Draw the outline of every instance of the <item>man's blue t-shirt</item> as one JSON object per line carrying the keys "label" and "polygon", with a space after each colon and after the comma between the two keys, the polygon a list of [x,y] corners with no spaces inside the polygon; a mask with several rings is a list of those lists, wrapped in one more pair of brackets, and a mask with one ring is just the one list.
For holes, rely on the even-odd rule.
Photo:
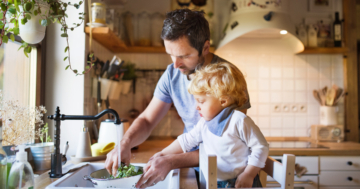
{"label": "man's blue t-shirt", "polygon": [[[186,133],[194,128],[194,127],[201,118],[196,108],[196,101],[193,96],[188,92],[187,88],[190,82],[188,79],[188,77],[180,72],[179,69],[174,68],[174,64],[173,63],[168,66],[166,70],[158,82],[156,88],[154,92],[154,96],[164,102],[169,103],[173,103],[179,115],[182,119],[185,125],[184,129],[184,133]],[[250,99],[247,90],[246,93],[248,100],[244,105],[238,108],[238,110],[247,109],[251,107],[250,103]],[[229,62],[215,55],[214,56],[211,62],[212,63]]]}

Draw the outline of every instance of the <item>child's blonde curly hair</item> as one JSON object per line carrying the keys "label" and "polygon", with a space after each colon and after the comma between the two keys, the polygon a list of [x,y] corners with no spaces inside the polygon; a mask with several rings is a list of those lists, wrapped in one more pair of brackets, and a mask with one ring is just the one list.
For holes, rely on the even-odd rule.
{"label": "child's blonde curly hair", "polygon": [[201,94],[212,95],[220,100],[225,97],[227,97],[240,107],[247,101],[247,96],[245,92],[247,88],[245,79],[242,73],[235,65],[224,62],[220,62],[222,63],[209,64],[198,70],[196,70],[188,87],[188,92],[191,94]]}

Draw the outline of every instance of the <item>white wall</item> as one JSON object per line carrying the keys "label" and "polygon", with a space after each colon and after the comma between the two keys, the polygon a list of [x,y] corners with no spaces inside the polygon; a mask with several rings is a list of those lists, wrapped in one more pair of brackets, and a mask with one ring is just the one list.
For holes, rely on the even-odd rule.
{"label": "white wall", "polygon": [[[46,57],[46,72],[45,105],[48,111],[47,115],[54,114],[56,107],[59,106],[62,114],[75,115],[83,115],[84,109],[84,76],[77,76],[69,70],[64,70],[68,63],[63,61],[63,58],[68,55],[64,53],[64,50],[67,45],[65,38],[61,37],[60,24],[53,24],[47,27],[47,33],[46,38],[47,42]],[[69,31],[69,41],[71,57],[72,67],[82,72],[85,60],[85,34],[82,26],[81,26],[73,31]],[[77,141],[80,130],[83,125],[83,121],[73,121],[67,120],[61,122],[61,152],[63,152],[63,146],[68,140],[70,147],[66,156],[75,155],[78,141]],[[66,21],[69,26],[73,25],[72,23],[78,23],[79,12],[84,12],[84,5],[81,5],[78,10],[70,6],[67,13],[69,17]],[[46,118],[46,122],[48,122],[50,127],[50,132],[53,138],[53,121]],[[69,1],[73,3],[78,2],[74,0]]]}

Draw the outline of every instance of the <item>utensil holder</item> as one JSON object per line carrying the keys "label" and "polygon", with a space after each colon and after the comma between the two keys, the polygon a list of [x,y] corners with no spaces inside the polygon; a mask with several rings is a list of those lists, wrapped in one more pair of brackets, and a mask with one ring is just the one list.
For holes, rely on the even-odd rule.
{"label": "utensil holder", "polygon": [[326,125],[324,126],[333,125],[337,125],[337,107],[335,106],[320,106],[320,125]]}

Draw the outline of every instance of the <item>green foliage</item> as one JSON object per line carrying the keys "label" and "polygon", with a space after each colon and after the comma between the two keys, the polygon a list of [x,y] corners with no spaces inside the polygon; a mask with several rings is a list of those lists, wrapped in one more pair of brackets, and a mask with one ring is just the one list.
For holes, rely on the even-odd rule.
{"label": "green foliage", "polygon": [[136,72],[135,74],[136,65],[134,63],[128,62],[124,64],[123,67],[123,68],[127,70],[124,73],[124,75],[122,79],[125,80],[132,80],[136,78]]}
{"label": "green foliage", "polygon": [[[25,25],[27,23],[32,19],[35,19],[36,15],[41,17],[38,21],[42,26],[47,26],[53,23],[57,23],[61,25],[62,36],[68,42],[68,31],[72,31],[83,24],[85,17],[85,13],[81,12],[79,14],[79,23],[73,23],[74,26],[70,27],[68,25],[65,18],[69,17],[66,13],[69,6],[75,7],[77,10],[83,4],[83,0],[73,4],[69,2],[67,3],[63,2],[60,0],[8,0],[6,1],[0,1],[0,30],[2,31],[0,34],[0,47],[3,43],[7,43],[9,39],[8,35],[12,41],[15,41],[15,35],[19,35],[19,24]],[[64,52],[68,54],[64,57],[64,61],[68,60],[69,67],[68,65],[66,69],[70,68],[75,74],[80,75],[76,72],[72,70],[70,60],[70,48],[68,44]],[[24,53],[28,58],[28,55],[31,51],[31,49],[26,42],[22,41],[22,44],[19,50],[24,48]],[[45,8],[44,6],[40,6],[40,2],[42,4],[44,3],[48,5],[49,9]],[[92,67],[92,63],[90,67],[86,72],[88,72]],[[6,18],[3,17],[6,15]]]}
{"label": "green foliage", "polygon": [[138,175],[143,174],[143,173],[142,169],[138,168],[140,169],[136,170],[135,166],[134,166],[130,164],[129,166],[123,166],[123,165],[118,168],[117,175],[113,176],[114,175],[110,175],[110,178],[121,178],[134,176]]}
{"label": "green foliage", "polygon": [[45,142],[51,142],[51,138],[52,137],[48,136],[48,123],[46,123],[41,129],[40,127],[36,134],[39,138],[42,143]]}

